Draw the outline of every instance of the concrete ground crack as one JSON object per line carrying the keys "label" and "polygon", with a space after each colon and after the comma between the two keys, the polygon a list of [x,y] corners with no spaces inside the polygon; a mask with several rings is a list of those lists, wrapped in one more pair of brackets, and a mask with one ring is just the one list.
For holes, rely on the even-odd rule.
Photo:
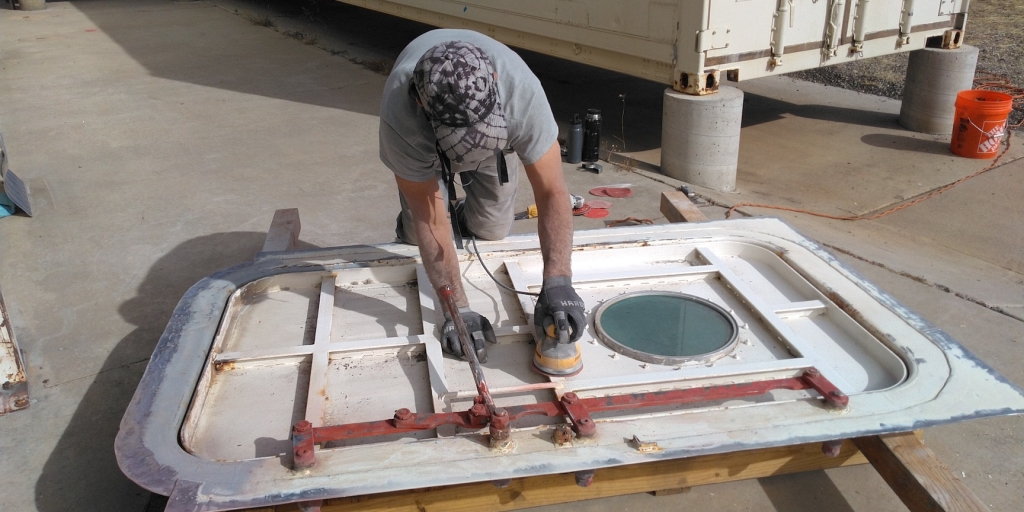
{"label": "concrete ground crack", "polygon": [[47,380],[43,380],[43,387],[49,389],[73,382],[93,377],[112,371],[129,367],[141,363],[148,362],[150,358],[147,357],[139,360],[126,363],[110,368],[105,369],[95,373],[71,379],[54,384],[49,384]]}
{"label": "concrete ground crack", "polygon": [[[956,181],[951,182],[936,186],[915,195],[911,197],[896,201],[879,207],[871,211],[860,214],[853,214],[860,217],[869,217],[885,211],[896,205],[904,203],[909,203],[921,197],[926,196],[938,190],[948,186]],[[996,166],[991,168],[988,172],[997,170],[1024,159],[1024,156],[1013,157],[1001,162]]]}
{"label": "concrete ground crack", "polygon": [[1024,318],[1018,316],[1003,309],[1000,305],[990,304],[982,300],[964,293],[954,290],[947,286],[933,282],[921,276],[916,275],[890,267],[880,262],[874,261],[837,246],[825,243],[820,244],[835,251],[849,256],[861,261],[878,267],[893,273],[950,294],[967,301],[1018,321],[1024,323]]}

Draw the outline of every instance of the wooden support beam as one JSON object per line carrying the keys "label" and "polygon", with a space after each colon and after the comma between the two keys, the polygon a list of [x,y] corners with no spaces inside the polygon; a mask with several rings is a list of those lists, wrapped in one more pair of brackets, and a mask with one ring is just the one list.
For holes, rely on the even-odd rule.
{"label": "wooden support beam", "polygon": [[693,489],[690,487],[682,487],[678,488],[670,489],[665,489],[654,491],[648,493],[654,496],[662,496],[679,494],[684,493],[688,493]]}
{"label": "wooden support beam", "polygon": [[709,219],[694,205],[686,194],[678,190],[662,192],[661,198],[660,211],[667,218],[669,222],[690,222],[705,221]]}
{"label": "wooden support beam", "polygon": [[911,512],[926,511],[957,511],[988,512],[988,507],[958,478],[912,433],[899,433],[859,438],[853,441]]}
{"label": "wooden support beam", "polygon": [[[572,474],[559,474],[513,479],[508,487],[499,489],[489,482],[326,500],[321,512],[373,511],[418,512],[423,510],[466,511],[503,511],[629,494],[676,489],[701,485],[861,464],[868,462],[850,441],[844,441],[838,457],[830,458],[822,454],[821,443],[816,443],[703,456],[681,459],[652,461],[647,463],[598,469],[591,486],[586,488],[578,487]],[[274,512],[299,512],[298,505],[277,506]]]}
{"label": "wooden support beam", "polygon": [[291,208],[276,210],[262,250],[262,252],[285,251],[294,250],[298,241],[301,226],[299,216],[299,212],[297,208]]}

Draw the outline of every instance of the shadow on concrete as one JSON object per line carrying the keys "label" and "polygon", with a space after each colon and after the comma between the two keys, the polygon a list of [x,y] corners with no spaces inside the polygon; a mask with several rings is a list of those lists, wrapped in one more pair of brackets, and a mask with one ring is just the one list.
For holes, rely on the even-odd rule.
{"label": "shadow on concrete", "polygon": [[[365,101],[365,95],[347,94],[341,86],[350,74],[344,68],[311,66],[302,56],[319,49],[292,40],[290,45],[275,45],[268,51],[267,32],[275,29],[259,26],[244,17],[227,13],[204,2],[175,2],[171,0],[72,0],[73,4],[153,76],[197,85],[373,115],[379,112],[379,101]],[[637,151],[660,147],[661,123],[650,120],[660,120],[663,89],[662,84],[524,50],[517,50],[541,81],[564,137],[574,113],[584,114],[588,108],[601,109],[604,118],[603,139],[605,149]],[[253,4],[277,17],[304,19],[332,39],[339,40],[380,58],[360,62],[373,71],[390,68],[391,63],[411,40],[434,27],[330,0],[269,0]],[[161,17],[159,23],[142,21],[147,13]],[[224,31],[225,24],[238,25]],[[124,7],[130,1],[134,8]],[[321,88],[326,92],[311,93]]]}
{"label": "shadow on concrete", "polygon": [[892,149],[948,156],[952,155],[949,142],[914,138],[909,136],[889,134],[867,134],[861,137],[861,141],[871,146],[888,149]]}
{"label": "shadow on concrete", "polygon": [[582,119],[590,108],[600,109],[602,117],[602,149],[618,152],[637,152],[661,147],[661,121],[664,91],[667,85],[578,63],[523,50],[517,51],[540,79],[563,137],[567,134],[574,113],[578,113]]}
{"label": "shadow on concrete", "polygon": [[[74,5],[154,76],[193,84],[373,115],[379,112],[379,101],[366,101],[366,94],[346,94],[344,87],[356,79],[343,68],[310,66],[307,52],[325,51],[294,40],[291,45],[275,45],[268,51],[266,31],[273,30],[243,16],[227,13],[205,2],[177,2],[170,0],[71,0]],[[661,111],[666,85],[525,50],[516,49],[540,79],[563,137],[575,112],[583,115],[591,107],[602,111],[602,149],[632,153],[661,147]],[[410,41],[434,27],[330,0],[266,0],[252,5],[273,17],[301,19],[333,41],[343,41],[349,48],[377,58],[359,60],[344,50],[334,50],[340,60],[350,56],[367,68],[382,74]],[[824,105],[800,105],[748,93],[744,101],[743,127],[752,126],[780,119],[786,115],[882,128],[897,128],[896,115]],[[135,17],[157,10],[160,23],[138,21]],[[136,7],[130,10],[123,6],[130,1]],[[238,25],[225,31],[225,23]]]}
{"label": "shadow on concrete", "polygon": [[[129,510],[123,507],[133,499],[124,495],[124,488],[138,495],[139,511],[145,508],[150,493],[129,483],[112,481],[123,477],[116,463],[113,446],[121,418],[132,395],[143,373],[148,360],[178,301],[190,287],[204,277],[218,270],[250,260],[262,247],[267,234],[258,232],[229,232],[198,237],[184,242],[153,263],[134,297],[121,304],[117,310],[124,319],[138,327],[116,345],[84,395],[70,421],[43,467],[35,488],[36,506],[40,512],[61,512],[71,510]],[[109,502],[97,503],[96,496],[106,496]]]}
{"label": "shadow on concrete", "polygon": [[840,491],[824,471],[818,470],[792,474],[760,478],[758,482],[776,510],[788,512],[814,512],[825,510],[832,512],[854,512],[852,508]]}
{"label": "shadow on concrete", "polygon": [[[378,115],[382,77],[378,80],[367,72],[355,73],[348,67],[317,65],[311,57],[322,50],[291,40],[281,44],[268,44],[268,38],[287,38],[241,16],[235,15],[207,2],[162,0],[71,0],[73,5],[154,77],[219,89],[372,115]],[[353,12],[348,27],[363,27],[363,32],[355,32],[362,38],[372,28],[388,38],[414,37],[419,33],[411,28],[363,21],[357,12]],[[363,94],[346,93],[350,88],[362,88]],[[366,99],[374,93],[376,99]]]}
{"label": "shadow on concrete", "polygon": [[751,93],[745,93],[744,98],[742,127],[745,128],[781,119],[786,115],[794,116],[803,118],[837,122],[879,128],[903,129],[898,125],[898,116],[889,113],[814,104],[801,105]]}

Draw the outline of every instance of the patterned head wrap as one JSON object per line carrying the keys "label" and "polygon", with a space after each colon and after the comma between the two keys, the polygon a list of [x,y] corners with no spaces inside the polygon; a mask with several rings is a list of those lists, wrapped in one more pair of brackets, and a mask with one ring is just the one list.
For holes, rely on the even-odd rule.
{"label": "patterned head wrap", "polygon": [[508,139],[506,122],[498,95],[493,66],[481,49],[469,43],[453,41],[439,44],[428,50],[419,60],[414,70],[413,81],[416,91],[434,130],[440,148],[452,162],[462,163],[467,154],[486,150],[492,154],[494,150],[504,149]]}

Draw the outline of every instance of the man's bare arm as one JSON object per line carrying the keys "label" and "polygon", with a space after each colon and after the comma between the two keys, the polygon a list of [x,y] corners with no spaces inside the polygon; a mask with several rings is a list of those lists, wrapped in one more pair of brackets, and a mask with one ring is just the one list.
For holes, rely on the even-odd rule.
{"label": "man's bare arm", "polygon": [[571,256],[573,232],[572,212],[570,200],[561,165],[560,149],[556,141],[537,162],[525,166],[526,172],[531,184],[538,207],[539,221],[538,231],[543,257],[544,266],[543,277],[567,276],[571,278]]}
{"label": "man's bare arm", "polygon": [[468,307],[468,302],[461,280],[457,255],[452,239],[452,232],[443,195],[436,180],[424,182],[413,182],[396,176],[396,181],[412,213],[414,228],[424,266],[431,283],[435,290],[445,284],[449,285],[455,293],[456,301],[460,307]]}

